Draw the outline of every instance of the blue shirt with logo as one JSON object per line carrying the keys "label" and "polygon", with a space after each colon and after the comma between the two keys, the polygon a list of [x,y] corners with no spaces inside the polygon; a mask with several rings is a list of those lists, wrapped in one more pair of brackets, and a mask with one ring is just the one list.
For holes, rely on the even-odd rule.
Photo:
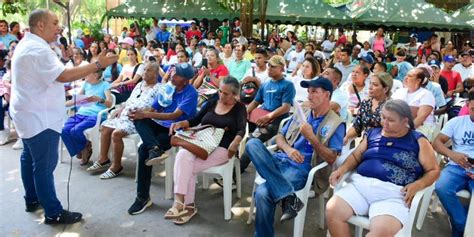
{"label": "blue shirt with logo", "polygon": [[173,102],[168,106],[164,108],[159,104],[157,95],[152,105],[152,106],[157,112],[164,113],[173,113],[176,109],[180,109],[183,113],[181,116],[174,120],[161,120],[153,119],[155,122],[164,127],[170,127],[172,123],[192,118],[196,114],[196,110],[198,101],[198,93],[192,85],[188,84],[184,89],[180,91],[176,91],[173,95]]}
{"label": "blue shirt with logo", "polygon": [[[285,152],[281,151],[278,152],[274,155],[283,159],[288,159],[292,165],[296,166],[300,166],[304,169],[308,171],[311,169],[311,164],[312,156],[314,149],[310,142],[301,134],[299,136],[293,145],[293,148],[299,151],[304,157],[303,163],[298,163],[291,159]],[[328,143],[328,147],[332,150],[338,152],[342,152],[343,143],[343,139],[345,135],[345,124],[341,123],[337,128],[335,132],[331,138]],[[323,120],[325,116],[314,118],[311,112],[307,119],[307,121],[312,127],[315,134],[317,133],[320,124]],[[288,132],[289,126],[293,121],[293,118],[291,118],[282,129],[280,132],[283,136]],[[327,136],[330,128],[328,127],[323,127],[321,130],[321,134],[323,137]]]}
{"label": "blue shirt with logo", "polygon": [[272,79],[264,83],[259,89],[255,98],[258,103],[262,104],[262,108],[268,111],[273,111],[282,106],[283,102],[292,105],[295,97],[296,91],[293,83],[289,80],[283,79],[277,81]]}

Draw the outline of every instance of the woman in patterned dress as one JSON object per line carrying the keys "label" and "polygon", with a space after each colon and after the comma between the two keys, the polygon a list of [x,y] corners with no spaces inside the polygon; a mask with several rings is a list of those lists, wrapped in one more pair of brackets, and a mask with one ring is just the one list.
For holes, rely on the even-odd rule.
{"label": "woman in patterned dress", "polygon": [[[150,63],[145,66],[144,73],[144,80],[138,83],[133,90],[130,97],[122,105],[117,111],[113,117],[108,119],[102,124],[100,141],[101,147],[99,158],[94,164],[87,169],[89,171],[96,171],[101,169],[111,163],[108,157],[108,153],[111,143],[113,146],[113,163],[106,172],[112,172],[114,177],[119,174],[122,170],[121,160],[124,148],[124,144],[122,138],[128,135],[136,133],[135,127],[132,121],[129,120],[128,115],[130,110],[135,109],[142,109],[151,107],[155,97],[158,93],[158,89],[160,85],[157,81],[155,77],[148,76],[152,74],[147,72],[151,70],[158,70],[156,63]],[[100,177],[104,179],[111,176],[104,173]]]}
{"label": "woman in patterned dress", "polygon": [[393,80],[389,73],[379,73],[371,76],[368,92],[369,98],[362,101],[360,108],[357,114],[354,118],[352,127],[348,130],[346,135],[344,139],[344,145],[345,145],[354,138],[361,136],[363,132],[367,130],[368,128],[381,127],[381,121],[380,112],[383,105],[385,101],[389,99],[391,90],[393,84]]}

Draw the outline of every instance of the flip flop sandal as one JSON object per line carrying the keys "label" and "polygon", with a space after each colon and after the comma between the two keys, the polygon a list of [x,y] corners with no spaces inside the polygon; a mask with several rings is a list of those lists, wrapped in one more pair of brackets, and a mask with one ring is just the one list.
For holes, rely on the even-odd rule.
{"label": "flip flop sandal", "polygon": [[180,210],[174,206],[169,209],[168,210],[165,214],[164,217],[166,219],[175,219],[187,214],[188,212],[184,203],[177,201],[174,202],[184,207]]}
{"label": "flip flop sandal", "polygon": [[120,173],[123,169],[123,167],[122,167],[116,172],[111,171],[113,170],[108,169],[107,171],[100,175],[100,179],[109,179],[114,178],[120,174]]}
{"label": "flip flop sandal", "polygon": [[99,170],[103,168],[105,168],[106,165],[110,164],[110,160],[107,160],[107,161],[101,164],[99,161],[95,161],[93,165],[86,169],[86,171],[95,171]]}
{"label": "flip flop sandal", "polygon": [[[172,222],[177,225],[182,225],[188,223],[193,216],[197,214],[197,208],[194,206],[186,206],[186,208],[188,211],[188,214],[187,214],[183,216],[179,217]],[[191,210],[188,209],[193,209]]]}

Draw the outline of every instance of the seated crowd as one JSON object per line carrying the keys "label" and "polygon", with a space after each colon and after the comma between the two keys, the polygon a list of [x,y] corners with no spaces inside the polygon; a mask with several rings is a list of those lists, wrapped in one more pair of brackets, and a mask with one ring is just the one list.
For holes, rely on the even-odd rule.
{"label": "seated crowd", "polygon": [[[341,29],[337,43],[333,34],[321,43],[299,41],[291,30],[285,37],[280,37],[276,31],[269,35],[268,44],[243,37],[238,27],[231,30],[227,20],[214,32],[193,23],[187,32],[178,24],[172,33],[155,19],[153,25],[145,27],[147,35],[141,36],[136,24],[129,32],[126,28],[120,38],[105,34],[102,41],[95,41],[87,29],[79,34],[71,51],[59,41],[51,46],[68,68],[95,62],[100,52],[119,55],[119,61],[98,73],[90,74],[79,83],[64,85],[69,95],[66,105],[76,112],[65,122],[61,137],[71,157],[80,159],[80,165],[90,165],[86,170],[104,179],[116,178],[123,170],[124,138],[136,133],[142,141],[138,149],[136,199],[127,211],[132,215],[139,214],[152,204],[150,189],[153,166],[169,158],[169,150],[174,146],[179,148],[174,158],[174,203],[163,216],[177,224],[185,224],[198,212],[195,200],[197,174],[205,169],[223,164],[236,155],[240,160],[241,174],[246,175],[250,163],[266,182],[257,187],[254,195],[256,206],[255,236],[274,236],[274,217],[277,204],[282,204],[281,222],[294,219],[305,204],[294,193],[304,187],[311,168],[326,161],[330,165],[320,171],[312,189],[320,196],[332,185],[338,187],[327,204],[326,217],[330,234],[334,236],[350,236],[347,220],[355,214],[370,217],[369,236],[394,236],[406,223],[411,202],[417,192],[435,184],[436,193],[448,214],[453,236],[462,236],[466,225],[467,211],[455,193],[466,188],[471,194],[474,187],[474,52],[469,42],[459,54],[447,46],[439,53],[430,47],[437,44],[435,35],[412,54],[414,34],[408,46],[395,49],[395,59],[390,47],[392,41],[384,37],[382,28],[367,42],[350,45]],[[218,142],[204,157],[194,149],[181,145],[178,135],[199,125],[207,125],[224,132]],[[3,77],[0,97],[8,101],[10,81],[7,54],[0,58]],[[101,119],[100,141],[88,141],[83,131],[94,126]],[[0,111],[0,145],[8,142],[9,128],[4,127],[4,106]],[[449,163],[441,169],[435,153],[446,157]],[[92,151],[91,142],[100,142],[100,151]],[[11,55],[18,39],[8,41]],[[346,160],[342,160],[343,147],[350,147]],[[99,158],[90,164],[91,152],[97,152]],[[338,184],[346,173],[350,173],[345,185]],[[270,144],[276,144],[277,152],[271,152],[266,148]],[[442,127],[438,126],[446,115],[450,120]],[[103,109],[114,111],[98,118]],[[245,151],[239,151],[240,142],[245,142]]]}

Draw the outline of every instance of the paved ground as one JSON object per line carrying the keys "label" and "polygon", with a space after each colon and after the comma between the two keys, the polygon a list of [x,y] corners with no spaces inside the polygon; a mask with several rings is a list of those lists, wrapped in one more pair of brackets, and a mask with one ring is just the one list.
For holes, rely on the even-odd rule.
{"label": "paved ground", "polygon": [[[211,186],[211,190],[204,190],[198,187],[196,200],[200,213],[184,226],[177,226],[163,218],[165,212],[172,204],[172,200],[164,200],[164,166],[155,166],[154,177],[152,181],[151,194],[154,205],[143,213],[136,216],[127,215],[127,210],[134,200],[136,189],[134,181],[135,160],[124,160],[124,173],[112,180],[100,180],[98,176],[87,173],[77,160],[72,160],[72,172],[70,184],[70,210],[81,211],[84,215],[84,221],[74,225],[64,226],[48,226],[42,223],[43,212],[29,213],[24,212],[23,189],[21,181],[19,166],[19,159],[20,151],[11,150],[11,143],[0,147],[0,236],[67,236],[71,237],[82,236],[189,236],[197,237],[204,236],[253,236],[254,226],[246,224],[254,171],[253,167],[243,176],[242,199],[233,198],[233,218],[229,221],[223,220],[223,213],[222,190],[215,185]],[[422,231],[413,230],[413,236],[419,237],[450,236],[449,226],[446,215],[439,211],[434,214],[428,214]],[[70,162],[58,164],[55,172],[57,193],[65,208],[67,207],[67,181]],[[317,228],[317,206],[314,198],[309,201],[304,236],[325,236],[326,231]],[[292,236],[293,222],[283,224],[275,223],[277,236]]]}

